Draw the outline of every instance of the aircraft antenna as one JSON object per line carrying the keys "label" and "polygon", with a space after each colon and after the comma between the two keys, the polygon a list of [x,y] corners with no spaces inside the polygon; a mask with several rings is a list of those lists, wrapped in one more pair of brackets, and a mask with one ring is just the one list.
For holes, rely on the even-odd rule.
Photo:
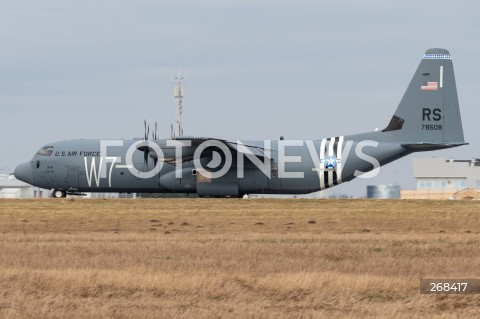
{"label": "aircraft antenna", "polygon": [[183,107],[182,103],[184,90],[183,83],[183,77],[180,73],[180,71],[179,70],[177,74],[174,78],[175,85],[174,90],[174,95],[176,111],[176,115],[175,126],[173,132],[173,136],[178,137],[183,136],[183,122],[182,117],[183,111]]}

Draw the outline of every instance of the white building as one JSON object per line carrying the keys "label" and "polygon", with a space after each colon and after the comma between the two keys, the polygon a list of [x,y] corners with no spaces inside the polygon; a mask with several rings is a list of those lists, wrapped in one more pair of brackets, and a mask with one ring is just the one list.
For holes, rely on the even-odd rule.
{"label": "white building", "polygon": [[413,173],[416,180],[416,190],[401,190],[401,198],[410,199],[456,199],[465,198],[480,199],[480,159],[461,160],[438,158],[413,158]]}
{"label": "white building", "polygon": [[86,196],[83,197],[88,198],[112,198],[124,198],[133,199],[137,198],[137,194],[135,193],[109,193],[104,192],[100,193],[86,193]]}
{"label": "white building", "polygon": [[[0,198],[51,198],[51,190],[47,189],[38,188],[26,183],[16,179],[13,174],[8,175],[4,175],[0,174]],[[129,194],[125,193],[86,193],[86,196],[76,196],[74,197],[87,198],[137,198],[136,193]]]}
{"label": "white building", "polygon": [[4,175],[0,174],[0,198],[46,198],[50,197],[50,190],[38,188],[16,179],[13,174],[8,175]]}

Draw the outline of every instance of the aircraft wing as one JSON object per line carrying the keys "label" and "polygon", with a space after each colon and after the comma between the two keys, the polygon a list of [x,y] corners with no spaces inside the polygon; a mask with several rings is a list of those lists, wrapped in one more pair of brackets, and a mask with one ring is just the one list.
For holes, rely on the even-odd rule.
{"label": "aircraft wing", "polygon": [[[182,151],[183,155],[181,161],[182,162],[187,162],[193,160],[194,154],[197,148],[202,144],[210,141],[214,141],[219,142],[223,144],[229,148],[233,157],[237,153],[241,153],[247,155],[252,155],[262,159],[269,158],[270,151],[262,147],[233,142],[227,140],[215,138],[201,137],[187,137],[184,136],[175,138],[176,141],[182,141],[189,142],[190,146],[185,146]],[[178,162],[175,157],[173,153],[169,154],[165,154],[164,162],[173,164]],[[201,154],[201,158],[211,157],[213,150],[215,147],[214,145],[211,147],[207,147]],[[149,152],[150,157],[157,159],[155,152]]]}
{"label": "aircraft wing", "polygon": [[227,140],[215,138],[201,137],[179,137],[175,139],[177,140],[191,141],[191,146],[195,149],[203,143],[210,141],[217,141],[222,143],[226,145],[233,153],[237,153],[237,152],[245,154],[253,155],[257,157],[262,158],[269,157],[265,151],[267,150],[262,147],[244,144],[243,143],[233,142]]}

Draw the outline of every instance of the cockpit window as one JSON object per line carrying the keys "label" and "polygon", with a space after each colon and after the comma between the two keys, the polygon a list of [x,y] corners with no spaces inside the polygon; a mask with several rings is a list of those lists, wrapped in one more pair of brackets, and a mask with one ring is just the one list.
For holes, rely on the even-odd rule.
{"label": "cockpit window", "polygon": [[51,156],[51,155],[53,152],[53,146],[45,146],[41,148],[40,148],[38,152],[36,154],[40,156]]}

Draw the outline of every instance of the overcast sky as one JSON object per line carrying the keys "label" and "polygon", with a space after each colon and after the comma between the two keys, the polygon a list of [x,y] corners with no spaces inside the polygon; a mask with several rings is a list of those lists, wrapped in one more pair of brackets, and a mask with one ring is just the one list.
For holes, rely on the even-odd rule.
{"label": "overcast sky", "polygon": [[[436,47],[448,48],[453,58],[465,136],[470,145],[454,149],[412,155],[416,157],[452,157],[464,159],[480,157],[478,135],[480,72],[480,2],[474,0],[374,1],[285,1],[279,0],[205,1],[115,0],[108,1],[20,0],[3,2],[0,8],[0,167],[3,173],[30,159],[40,146],[58,140],[81,138],[129,138],[143,136],[143,119],[158,123],[160,136],[169,137],[174,114],[172,77],[180,67],[185,78],[184,123],[185,134],[237,139],[275,139],[282,135],[289,139],[313,139],[364,132],[386,127],[426,49]],[[333,193],[365,194],[365,184],[399,183],[404,188],[414,188],[410,156],[383,167],[378,177],[367,181],[356,180],[334,189]]]}

